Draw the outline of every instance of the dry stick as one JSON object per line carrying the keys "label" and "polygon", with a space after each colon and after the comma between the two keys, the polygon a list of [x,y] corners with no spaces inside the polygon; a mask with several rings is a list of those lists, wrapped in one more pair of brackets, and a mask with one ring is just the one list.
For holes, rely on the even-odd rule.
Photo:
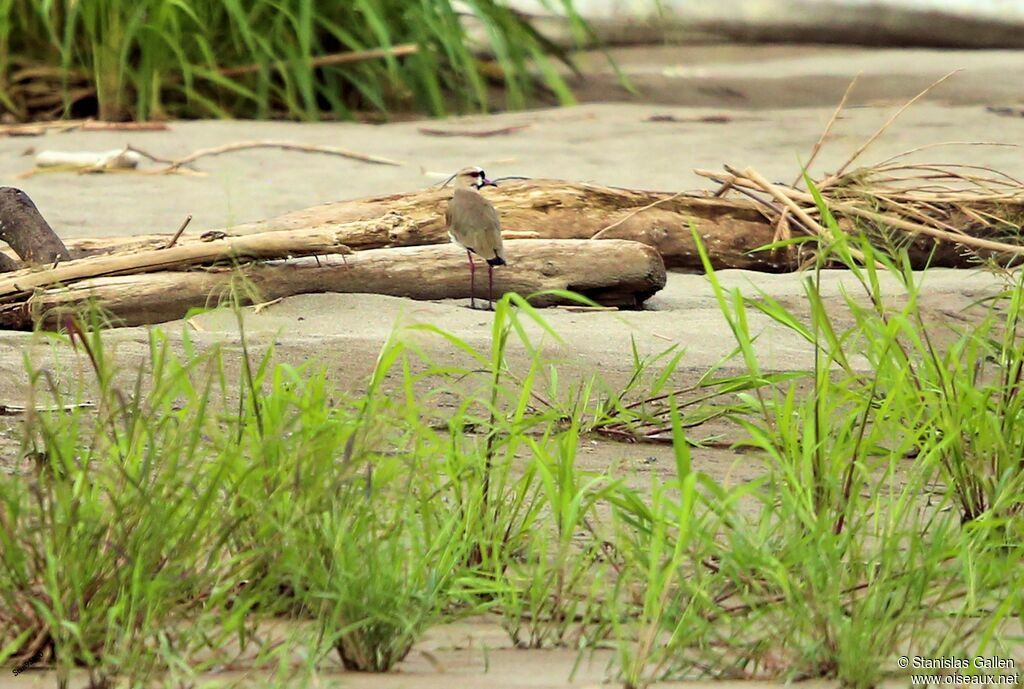
{"label": "dry stick", "polygon": [[495,129],[475,131],[473,130],[446,130],[422,127],[417,130],[422,134],[430,136],[447,137],[462,137],[483,138],[511,134],[529,128],[531,124],[523,124],[521,125],[514,125]]}
{"label": "dry stick", "polygon": [[0,241],[6,242],[23,261],[36,264],[51,264],[55,258],[69,258],[70,255],[65,245],[43,217],[29,196],[22,190],[12,187],[0,187]]}
{"label": "dry stick", "polygon": [[809,170],[814,161],[837,120],[860,76],[858,73],[851,81],[822,133],[813,147],[808,161],[802,167],[802,171],[790,186],[795,186],[801,182],[805,171]]}
{"label": "dry stick", "polygon": [[190,223],[193,216],[188,214],[178,229],[169,241],[164,247],[164,249],[169,249],[174,246],[177,241]]}
{"label": "dry stick", "polygon": [[147,251],[100,255],[64,262],[55,268],[43,271],[26,269],[0,277],[0,299],[17,296],[38,288],[68,283],[89,278],[167,270],[237,258],[280,258],[308,254],[352,253],[350,249],[338,241],[336,232],[331,230],[313,229],[314,230],[275,231],[189,244],[177,247],[152,249]]}
{"label": "dry stick", "polygon": [[970,209],[961,203],[956,203],[957,210],[973,217],[977,217],[983,225],[988,225],[995,223],[1006,226],[1011,226],[1016,224],[1009,219],[992,212],[979,209]]}
{"label": "dry stick", "polygon": [[[962,236],[969,236],[958,228],[934,217],[928,215],[907,204],[895,200],[881,193],[875,193],[873,196],[882,202],[883,205],[899,210],[911,216],[924,223],[929,223],[941,229],[955,233]],[[969,213],[964,209],[965,215]]]}
{"label": "dry stick", "polygon": [[798,218],[808,231],[831,241],[834,239],[830,231],[819,223],[805,210],[797,205],[773,184],[765,179],[752,168],[748,168],[740,172],[726,165],[727,171],[735,177],[744,178],[754,183],[755,187],[767,193],[780,202]]}
{"label": "dry stick", "polygon": [[[775,223],[787,212],[787,208],[782,208],[762,198],[748,189],[741,187],[735,187],[735,191],[749,198],[760,206],[766,207],[775,213],[776,217]],[[769,214],[762,212],[762,216],[771,224],[772,218]],[[814,230],[804,227],[805,232],[809,235],[815,234]],[[798,221],[796,221],[798,225],[804,226]],[[779,232],[776,228],[776,234]]]}
{"label": "dry stick", "polygon": [[[986,226],[990,225],[992,221],[1000,222],[1000,219],[990,217],[988,220],[979,213],[972,210],[965,206],[959,206],[958,210],[962,213],[981,225]],[[941,229],[951,230],[959,233],[966,234],[957,228],[948,225],[948,224],[933,220],[933,223]]]}
{"label": "dry stick", "polygon": [[726,193],[732,189],[732,183],[727,181],[727,182],[721,184],[719,188],[710,196],[713,198],[718,198],[723,197]]}
{"label": "dry stick", "polygon": [[920,233],[962,245],[1002,253],[1011,253],[1024,256],[1024,247],[946,231],[929,226],[914,223],[892,216],[865,210],[852,205],[839,202],[831,202],[830,207],[848,215],[854,215],[871,220],[880,224],[892,226],[913,233]]}
{"label": "dry stick", "polygon": [[[741,241],[716,241],[712,259],[716,267],[767,269],[773,272],[789,268],[766,253],[748,254],[749,249],[770,243],[772,231],[748,204],[683,196],[668,204],[663,204],[658,212],[643,213],[600,240],[605,242],[618,234],[656,245],[671,266],[701,267],[687,228],[691,218],[707,233],[715,237],[738,237]],[[492,196],[507,229],[506,236],[590,239],[594,234],[629,211],[670,196],[672,192],[654,192],[569,183],[557,180],[537,180],[500,186]],[[438,207],[447,202],[451,190],[432,188],[411,193],[334,203],[293,212],[268,221],[239,226],[231,234],[241,234],[278,228],[322,226],[328,224],[348,226],[345,242],[355,249],[430,243],[447,243],[448,239]],[[171,233],[130,238],[100,238],[73,242],[78,255],[134,246],[152,248],[166,244]],[[651,230],[665,226],[684,230],[665,232]],[[190,236],[179,239],[179,245],[195,240]]]}
{"label": "dry stick", "polygon": [[[829,229],[818,223],[802,208],[784,193],[779,186],[769,182],[753,168],[746,168],[743,172],[744,176],[753,181],[783,204],[792,212],[806,225],[814,229],[831,242],[835,239]],[[849,253],[862,263],[866,261],[863,253],[848,246]]]}
{"label": "dry stick", "polygon": [[788,216],[789,210],[784,208],[779,214],[775,223],[775,230],[773,236],[773,243],[790,240],[792,236],[788,220]]}
{"label": "dry stick", "polygon": [[74,120],[72,121],[46,122],[42,123],[22,124],[0,125],[0,135],[9,135],[14,132],[16,135],[23,130],[44,132],[52,129],[59,130],[68,130],[80,127],[86,120]]}
{"label": "dry stick", "polygon": [[[808,236],[812,236],[816,233],[812,228],[805,226],[798,218],[790,219],[787,215],[790,211],[787,207],[780,208],[750,191],[742,186],[733,185],[733,179],[727,179],[711,176],[714,181],[721,182],[720,192],[732,189],[751,199],[760,206],[766,206],[777,215],[773,223],[775,229],[771,240],[773,244],[783,239],[787,240],[791,239],[790,223],[797,224]],[[795,264],[791,245],[784,248],[791,264]],[[772,218],[762,212],[766,219],[772,223]],[[777,250],[773,248],[771,253],[775,254]]]}
{"label": "dry stick", "polygon": [[334,155],[368,163],[395,166],[400,166],[406,163],[381,157],[364,154],[329,146],[319,146],[285,141],[265,140],[263,141],[248,141],[236,142],[216,147],[201,149],[170,163],[162,172],[172,172],[202,157],[219,155],[225,153],[248,149],[265,148],[278,148],[286,150]]}
{"label": "dry stick", "polygon": [[604,234],[621,225],[628,220],[640,213],[655,207],[663,203],[666,203],[686,194],[688,192],[678,192],[670,196],[659,200],[632,211],[622,218],[615,222],[603,228],[590,237],[594,240],[600,239]]}
{"label": "dry stick", "polygon": [[82,123],[78,128],[84,131],[166,131],[170,127],[164,122],[116,122],[88,119]]}
{"label": "dry stick", "polygon": [[142,149],[140,149],[130,144],[125,146],[125,151],[129,151],[134,152],[154,162],[170,165],[175,162],[172,160],[158,157]]}
{"label": "dry stick", "polygon": [[948,73],[931,84],[900,108],[863,144],[859,147],[835,173],[818,185],[818,190],[823,190],[838,180],[849,166],[875,141],[888,129],[903,112],[933,89],[946,80],[962,70],[958,69]]}
{"label": "dry stick", "polygon": [[[399,57],[414,54],[419,51],[419,45],[412,43],[407,43],[385,48],[379,48],[360,51],[349,51],[317,57],[307,61],[292,61],[302,66],[320,67],[337,65],[390,57]],[[265,65],[253,64],[243,66],[219,69],[220,74],[228,77],[239,76],[252,73],[256,73],[263,69]],[[280,61],[273,64],[275,68],[280,69],[288,63]]]}

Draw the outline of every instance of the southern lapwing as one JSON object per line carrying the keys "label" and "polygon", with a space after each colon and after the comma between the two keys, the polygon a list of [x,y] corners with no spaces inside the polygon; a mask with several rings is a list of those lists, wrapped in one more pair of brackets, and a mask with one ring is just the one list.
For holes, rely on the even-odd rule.
{"label": "southern lapwing", "polygon": [[481,256],[487,262],[489,283],[488,294],[488,309],[492,308],[493,278],[493,267],[506,264],[503,248],[500,219],[494,206],[478,192],[484,186],[496,186],[494,182],[487,179],[483,170],[478,167],[466,167],[454,175],[455,190],[446,210],[445,218],[449,236],[452,242],[466,250],[469,261],[471,280],[471,308],[475,308],[475,265],[473,254]]}

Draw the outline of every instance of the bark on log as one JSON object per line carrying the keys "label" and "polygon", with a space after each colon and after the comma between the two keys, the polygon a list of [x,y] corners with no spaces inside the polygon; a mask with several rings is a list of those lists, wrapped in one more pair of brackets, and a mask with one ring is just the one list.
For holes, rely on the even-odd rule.
{"label": "bark on log", "polygon": [[[11,187],[1,187],[0,192],[0,240],[7,243],[22,260],[32,264],[45,264],[70,258],[70,254],[64,244],[42,216],[30,198],[22,190]],[[5,269],[0,265],[0,271]]]}
{"label": "bark on log", "polygon": [[[623,239],[643,242],[658,249],[667,267],[701,270],[701,264],[690,230],[690,222],[696,226],[707,247],[715,268],[737,268],[782,273],[794,268],[783,252],[749,252],[772,241],[775,230],[753,203],[698,196],[615,188],[548,179],[503,183],[497,188],[485,188],[484,193],[498,208],[505,238],[588,239],[609,225],[619,224],[601,236],[602,240]],[[449,188],[432,188],[421,191],[332,203],[292,212],[269,220],[238,226],[224,230],[232,235],[281,230],[328,228],[338,230],[339,240],[355,250],[448,243],[443,211],[453,191]],[[80,255],[134,248],[151,248],[167,242],[168,235],[81,239],[72,242],[73,253]]]}
{"label": "bark on log", "polygon": [[[259,297],[244,289],[237,291],[243,303],[316,292],[373,293],[424,299],[469,298],[470,285],[465,253],[450,244],[357,252],[345,258],[316,263],[313,258],[295,259],[280,264],[250,264],[235,270],[226,267],[173,273],[169,271],[95,278],[76,282],[66,287],[38,291],[26,300],[0,305],[0,328],[31,329],[36,322],[51,328],[60,322],[61,315],[89,300],[108,312],[121,325],[153,324],[183,317],[190,308],[216,304],[239,284],[239,275],[248,280]],[[665,285],[665,267],[656,250],[637,242],[621,241],[511,240],[505,244],[510,265],[494,269],[494,297],[510,291],[526,296],[544,290],[567,290],[580,293],[606,306],[636,307]],[[563,297],[543,294],[532,300],[538,307],[564,302]],[[486,299],[486,278],[477,280],[475,297]]]}

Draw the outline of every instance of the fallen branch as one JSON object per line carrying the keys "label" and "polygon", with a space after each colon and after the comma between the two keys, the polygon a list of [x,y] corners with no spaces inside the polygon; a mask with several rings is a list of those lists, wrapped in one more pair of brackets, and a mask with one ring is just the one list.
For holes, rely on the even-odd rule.
{"label": "fallen branch", "polygon": [[92,152],[42,151],[35,156],[35,168],[53,168],[57,167],[86,170],[135,169],[141,161],[141,157],[138,153],[127,148],[98,152]]}
{"label": "fallen branch", "polygon": [[32,201],[22,190],[11,187],[0,187],[0,241],[6,242],[22,260],[30,264],[46,264],[69,258],[70,254],[64,244],[42,216]]}
{"label": "fallen branch", "polygon": [[184,245],[143,251],[100,255],[68,261],[46,270],[19,270],[0,276],[0,302],[31,293],[36,289],[64,285],[94,277],[145,273],[164,270],[181,270],[192,266],[231,260],[284,258],[315,254],[344,254],[352,252],[339,241],[337,232],[323,229],[254,234],[243,237],[230,237],[208,242],[194,242]]}
{"label": "fallen branch", "polygon": [[512,134],[530,127],[530,124],[524,124],[486,130],[446,130],[423,127],[420,127],[418,131],[422,134],[430,136],[445,137],[460,137],[483,138]]}
{"label": "fallen branch", "polygon": [[[201,158],[243,150],[267,148],[331,155],[372,164],[400,166],[406,163],[382,157],[365,154],[341,148],[275,140],[260,141],[242,141],[198,150],[180,159],[170,160],[156,156],[131,144],[122,149],[96,153],[48,151],[41,152],[36,157],[34,168],[19,174],[17,178],[26,178],[43,171],[112,172],[130,171],[145,174],[198,173],[181,169]],[[164,167],[141,169],[137,167],[143,158],[162,164]]]}
{"label": "fallen branch", "polygon": [[323,146],[276,140],[265,140],[261,141],[244,141],[198,150],[182,158],[172,161],[162,172],[172,172],[203,157],[214,156],[241,150],[265,148],[272,148],[311,153],[317,153],[338,156],[367,163],[394,166],[402,166],[403,162],[329,146]]}
{"label": "fallen branch", "polygon": [[50,131],[68,131],[82,126],[86,120],[63,120],[65,121],[47,122],[36,122],[24,124],[20,124],[0,125],[0,135],[13,136],[37,136],[42,135]]}
{"label": "fallen branch", "polygon": [[[469,298],[470,284],[464,252],[448,244],[357,252],[347,257],[345,262],[314,261],[311,257],[273,264],[250,263],[239,268],[216,267],[198,271],[138,273],[81,280],[64,287],[35,291],[19,301],[0,305],[0,328],[31,329],[37,322],[47,327],[58,326],[63,314],[88,302],[106,311],[119,325],[138,325],[163,322],[183,317],[191,308],[215,305],[236,293],[242,303],[260,303],[295,294],[329,292],[382,294],[420,299]],[[635,308],[665,285],[665,267],[655,250],[636,242],[620,241],[513,240],[505,243],[509,265],[494,270],[494,294],[513,291],[525,296],[548,290],[570,290],[584,295],[602,305]],[[556,294],[537,296],[532,302],[542,307],[567,302]],[[485,296],[486,284],[477,283],[477,299]],[[176,249],[156,251],[163,255]]]}
{"label": "fallen branch", "polygon": [[174,246],[185,230],[191,222],[193,216],[190,214],[185,217],[182,223],[168,242],[163,248],[168,249]]}
{"label": "fallen branch", "polygon": [[91,119],[87,119],[81,123],[78,127],[70,128],[63,131],[69,131],[73,129],[79,129],[83,131],[118,131],[135,132],[166,131],[170,129],[167,123],[155,121],[129,122],[104,121]]}
{"label": "fallen branch", "polygon": [[724,124],[739,120],[753,120],[758,118],[748,117],[738,117],[723,114],[715,115],[689,116],[679,116],[668,114],[655,114],[644,119],[645,122],[656,123],[699,123]]}

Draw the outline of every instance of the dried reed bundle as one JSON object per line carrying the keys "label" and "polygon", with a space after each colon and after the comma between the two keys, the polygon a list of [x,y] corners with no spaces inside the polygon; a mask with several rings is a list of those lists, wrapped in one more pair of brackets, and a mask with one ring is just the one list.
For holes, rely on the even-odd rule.
{"label": "dried reed bundle", "polygon": [[[1004,265],[1013,263],[1015,257],[1024,255],[1024,240],[1021,235],[1024,222],[1024,183],[994,169],[967,165],[928,163],[887,162],[876,166],[861,168],[828,179],[818,188],[823,199],[844,230],[868,232],[873,239],[893,247],[913,242],[920,252],[922,243],[933,243],[939,264],[961,263],[965,252],[973,254],[978,261],[993,261]],[[703,170],[695,172],[757,201],[775,222],[786,229],[776,232],[776,239],[786,239],[796,233],[829,239],[829,228],[821,222],[814,196],[808,191],[769,182],[753,168],[739,170],[728,166],[725,173]],[[957,252],[960,260],[942,260],[951,252]]]}
{"label": "dried reed bundle", "polygon": [[[869,166],[849,169],[871,144],[878,140],[906,109],[955,73],[943,76],[901,107],[833,173],[813,183],[843,231],[866,231],[872,239],[891,247],[912,245],[916,253],[933,251],[934,265],[964,265],[965,258],[1008,265],[1024,254],[1024,241],[1021,236],[1024,223],[1024,181],[987,166],[915,161],[923,151],[952,146],[1018,146],[1014,144],[989,142],[944,142],[918,147]],[[705,170],[694,171],[722,185],[714,196],[738,193],[756,202],[776,228],[774,240],[787,240],[795,233],[829,239],[831,230],[821,220],[814,194],[800,188],[803,173],[791,185],[773,184],[751,168],[741,170],[725,165],[725,173]],[[812,150],[805,171],[816,158],[855,85],[854,79]],[[799,254],[792,259],[799,265],[802,261]]]}

